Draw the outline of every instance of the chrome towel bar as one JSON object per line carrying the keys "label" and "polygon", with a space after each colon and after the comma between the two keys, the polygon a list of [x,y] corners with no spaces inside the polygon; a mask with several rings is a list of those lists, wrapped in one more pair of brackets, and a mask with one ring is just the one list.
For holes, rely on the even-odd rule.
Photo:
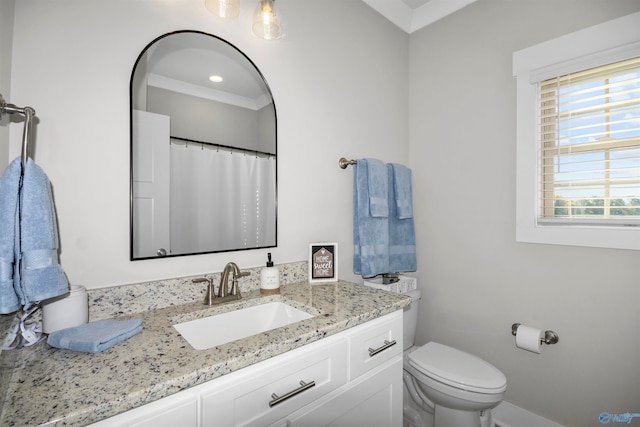
{"label": "chrome towel bar", "polygon": [[36,113],[32,107],[28,107],[20,108],[15,105],[7,103],[0,93],[0,121],[4,114],[20,114],[25,117],[22,146],[22,166],[24,167],[29,156],[29,145],[31,133],[31,126],[32,120]]}

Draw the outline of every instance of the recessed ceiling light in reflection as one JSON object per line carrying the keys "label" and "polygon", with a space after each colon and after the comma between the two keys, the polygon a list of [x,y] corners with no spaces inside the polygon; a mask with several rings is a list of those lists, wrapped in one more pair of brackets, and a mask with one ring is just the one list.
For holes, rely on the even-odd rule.
{"label": "recessed ceiling light in reflection", "polygon": [[209,80],[213,82],[218,83],[223,81],[223,78],[221,76],[217,75],[213,75],[209,77]]}

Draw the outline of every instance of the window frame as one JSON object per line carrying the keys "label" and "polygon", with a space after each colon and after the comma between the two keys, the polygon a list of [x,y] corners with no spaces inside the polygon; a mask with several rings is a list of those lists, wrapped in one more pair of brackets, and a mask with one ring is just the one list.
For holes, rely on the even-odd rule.
{"label": "window frame", "polygon": [[540,206],[538,180],[540,168],[539,160],[538,121],[538,83],[549,78],[626,59],[640,55],[640,12],[587,28],[513,53],[513,74],[516,78],[517,99],[516,104],[517,125],[516,188],[516,241],[521,242],[609,248],[640,250],[640,227],[620,226],[611,221],[600,224],[546,220],[539,220]]}

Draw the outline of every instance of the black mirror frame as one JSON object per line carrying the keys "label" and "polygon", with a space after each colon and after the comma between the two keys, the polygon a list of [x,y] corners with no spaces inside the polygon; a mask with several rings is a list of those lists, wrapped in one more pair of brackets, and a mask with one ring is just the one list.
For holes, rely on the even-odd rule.
{"label": "black mirror frame", "polygon": [[278,243],[278,163],[276,160],[275,171],[275,240],[273,245],[248,248],[229,249],[188,253],[159,255],[154,257],[134,257],[134,223],[133,200],[133,107],[134,103],[133,94],[133,86],[136,69],[141,59],[149,48],[162,39],[172,35],[184,33],[199,34],[217,39],[234,49],[244,57],[254,68],[264,83],[273,104],[274,115],[275,139],[275,151],[277,157],[278,141],[278,126],[277,111],[274,98],[270,87],[263,74],[253,61],[242,51],[230,42],[212,34],[201,31],[191,30],[179,30],[164,34],[156,38],[146,45],[137,58],[132,69],[130,80],[129,89],[130,100],[129,105],[129,141],[130,145],[129,160],[129,181],[130,185],[129,192],[129,245],[130,261],[138,261],[143,260],[169,258],[216,253],[232,252],[270,248],[277,247]]}

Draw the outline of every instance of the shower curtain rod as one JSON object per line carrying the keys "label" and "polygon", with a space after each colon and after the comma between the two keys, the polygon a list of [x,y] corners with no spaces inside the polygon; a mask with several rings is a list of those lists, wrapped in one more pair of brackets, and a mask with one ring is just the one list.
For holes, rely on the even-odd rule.
{"label": "shower curtain rod", "polygon": [[13,104],[8,104],[0,93],[0,121],[4,114],[20,114],[25,117],[22,146],[22,152],[21,156],[22,164],[23,169],[29,156],[29,144],[31,133],[31,126],[32,120],[36,113],[32,107],[28,107],[20,108]]}
{"label": "shower curtain rod", "polygon": [[186,142],[187,143],[191,143],[207,145],[227,149],[233,151],[238,151],[250,153],[255,153],[256,155],[275,156],[274,153],[265,152],[261,151],[226,145],[215,143],[201,141],[185,138],[180,137],[170,136],[170,139],[173,139]]}

